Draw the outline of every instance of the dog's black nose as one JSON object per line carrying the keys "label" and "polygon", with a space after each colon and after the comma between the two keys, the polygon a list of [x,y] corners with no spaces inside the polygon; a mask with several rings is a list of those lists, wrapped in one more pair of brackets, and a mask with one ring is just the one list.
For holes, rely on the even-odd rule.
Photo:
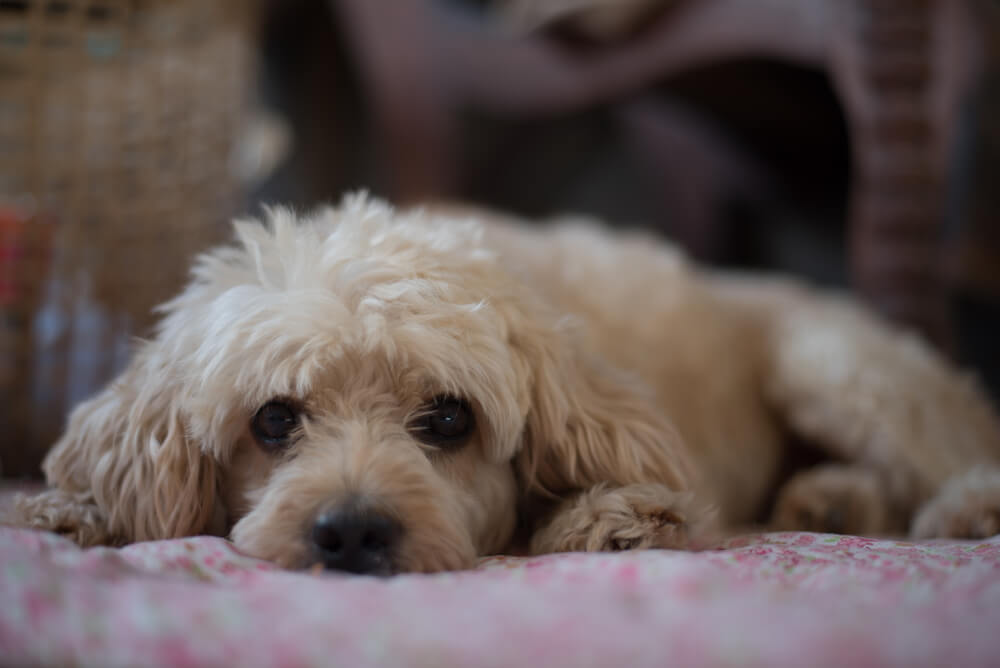
{"label": "dog's black nose", "polygon": [[321,561],[326,569],[365,574],[389,574],[392,570],[392,557],[395,546],[402,532],[400,524],[392,518],[369,509],[351,507],[331,510],[320,515],[313,526],[311,534],[312,542]]}

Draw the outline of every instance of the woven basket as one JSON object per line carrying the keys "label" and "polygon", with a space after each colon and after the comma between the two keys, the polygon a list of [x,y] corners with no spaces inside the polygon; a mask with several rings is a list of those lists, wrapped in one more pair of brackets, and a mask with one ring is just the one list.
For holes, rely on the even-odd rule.
{"label": "woven basket", "polygon": [[151,308],[180,287],[192,255],[220,238],[240,196],[233,160],[250,82],[253,1],[247,0],[62,0],[0,0],[0,392],[0,462],[8,476],[34,473],[45,450],[58,435],[70,406],[98,389],[124,365],[134,336],[146,334],[151,323]]}

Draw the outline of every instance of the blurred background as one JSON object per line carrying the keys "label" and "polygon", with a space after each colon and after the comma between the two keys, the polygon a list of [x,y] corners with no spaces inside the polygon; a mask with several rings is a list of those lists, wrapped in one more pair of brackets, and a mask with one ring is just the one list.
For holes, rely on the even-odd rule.
{"label": "blurred background", "polygon": [[305,209],[361,187],[401,203],[444,198],[471,201],[534,217],[571,211],[592,214],[617,225],[647,227],[718,266],[787,271],[850,291],[968,366],[1000,396],[1000,58],[1000,0],[74,0],[0,0],[0,469],[7,477],[32,477],[73,404],[91,394],[123,367],[135,336],[149,335],[153,306],[179,289],[193,253],[225,238],[231,216],[258,213],[261,202],[285,202]]}

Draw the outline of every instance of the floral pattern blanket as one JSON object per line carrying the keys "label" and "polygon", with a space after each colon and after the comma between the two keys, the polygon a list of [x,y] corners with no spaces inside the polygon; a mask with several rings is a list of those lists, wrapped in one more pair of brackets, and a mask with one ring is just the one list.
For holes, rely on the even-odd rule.
{"label": "floral pattern blanket", "polygon": [[0,666],[354,666],[683,666],[1000,666],[1000,541],[911,543],[806,533],[750,535],[699,553],[659,551],[610,554],[566,554],[534,558],[492,557],[470,572],[385,578],[287,572],[240,554],[224,539],[203,537],[82,550],[57,535],[0,527]]}

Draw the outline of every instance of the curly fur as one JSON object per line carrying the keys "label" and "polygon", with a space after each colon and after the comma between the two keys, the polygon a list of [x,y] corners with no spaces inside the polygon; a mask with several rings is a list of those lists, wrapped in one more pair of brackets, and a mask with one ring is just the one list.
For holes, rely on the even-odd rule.
{"label": "curly fur", "polygon": [[[733,528],[756,520],[778,483],[788,427],[815,441],[844,468],[800,474],[778,496],[774,521],[792,528],[903,532],[922,508],[915,533],[939,536],[995,531],[1000,465],[1000,425],[980,390],[915,337],[893,330],[849,301],[784,281],[708,273],[689,265],[677,251],[641,236],[614,235],[584,220],[533,228],[489,213],[441,208],[400,212],[361,195],[302,218],[283,208],[269,211],[265,222],[237,222],[235,243],[200,257],[187,288],[166,305],[154,339],[141,344],[129,368],[102,393],[77,408],[43,468],[54,490],[19,501],[19,522],[66,533],[82,544],[117,543],[207,533],[229,535],[240,549],[295,569],[312,564],[307,531],[319,512],[360,497],[404,527],[395,571],[463,569],[478,556],[507,548],[519,522],[533,532],[534,552],[686,546],[692,533],[713,523]],[[463,396],[475,411],[477,430],[467,447],[443,453],[415,439],[406,426],[432,396],[443,393]],[[257,446],[248,424],[259,406],[277,397],[297,402],[306,415],[291,450],[275,455]]]}

